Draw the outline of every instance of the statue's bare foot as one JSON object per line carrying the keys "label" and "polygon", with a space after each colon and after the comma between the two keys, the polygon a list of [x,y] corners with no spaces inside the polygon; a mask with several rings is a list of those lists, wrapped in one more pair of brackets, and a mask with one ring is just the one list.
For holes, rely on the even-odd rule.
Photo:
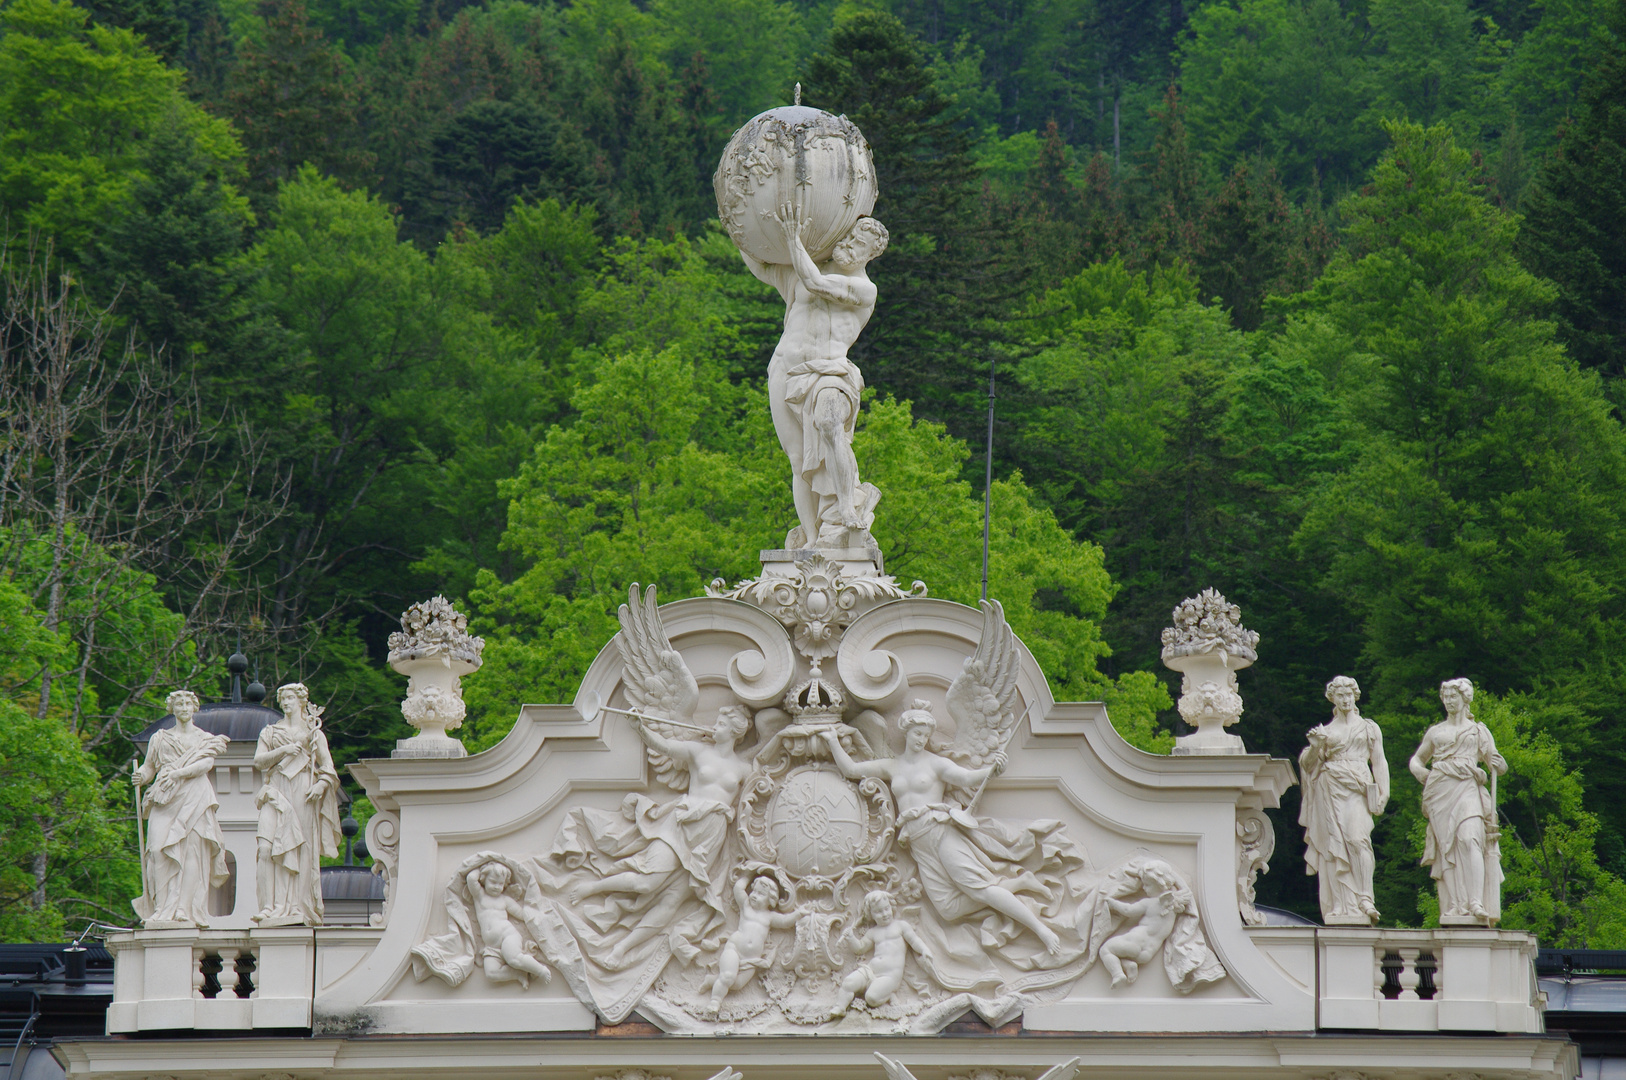
{"label": "statue's bare foot", "polygon": [[1112,977],[1110,984],[1111,989],[1117,989],[1127,984],[1129,980],[1125,974],[1121,973]]}
{"label": "statue's bare foot", "polygon": [[1048,927],[1040,926],[1038,932],[1038,936],[1045,946],[1048,953],[1052,955],[1059,955],[1062,950],[1062,944],[1059,935]]}
{"label": "statue's bare foot", "polygon": [[1379,916],[1379,911],[1371,900],[1362,898],[1359,903],[1360,912],[1369,918],[1376,920]]}

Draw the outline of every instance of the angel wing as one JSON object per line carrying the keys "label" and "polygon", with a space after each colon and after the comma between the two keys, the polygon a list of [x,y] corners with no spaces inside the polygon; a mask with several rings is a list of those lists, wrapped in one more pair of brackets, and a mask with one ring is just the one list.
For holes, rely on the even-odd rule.
{"label": "angel wing", "polygon": [[956,723],[955,740],[947,753],[968,763],[974,768],[981,767],[1004,745],[1017,721],[1014,706],[1019,659],[1015,636],[1005,619],[1001,605],[996,601],[982,601],[983,629],[976,653],[968,659],[947,692],[947,710]]}
{"label": "angel wing", "polygon": [[886,1072],[889,1080],[916,1080],[912,1073],[898,1060],[886,1057],[877,1051],[874,1056],[879,1060]]}
{"label": "angel wing", "polygon": [[657,610],[656,587],[651,585],[640,594],[639,584],[634,583],[629,590],[629,602],[619,608],[618,615],[623,633],[617,640],[623,658],[625,691],[634,707],[663,718],[692,724],[699,698],[698,684],[680,654],[672,649]]}
{"label": "angel wing", "polygon": [[710,1080],[742,1080],[743,1074],[735,1070],[730,1066],[725,1066],[723,1070],[714,1075]]}
{"label": "angel wing", "polygon": [[[688,731],[660,723],[664,719],[692,725],[699,698],[699,686],[680,654],[673,649],[658,615],[655,585],[641,591],[636,582],[629,589],[629,603],[621,605],[617,614],[623,631],[616,639],[623,661],[623,685],[632,707],[651,716],[645,722],[657,733],[669,739],[692,738]],[[679,790],[688,788],[687,768],[645,743],[648,759],[660,782]]]}
{"label": "angel wing", "polygon": [[1080,1057],[1075,1057],[1065,1062],[1057,1065],[1048,1070],[1040,1076],[1039,1080],[1072,1080],[1079,1070],[1081,1062]]}

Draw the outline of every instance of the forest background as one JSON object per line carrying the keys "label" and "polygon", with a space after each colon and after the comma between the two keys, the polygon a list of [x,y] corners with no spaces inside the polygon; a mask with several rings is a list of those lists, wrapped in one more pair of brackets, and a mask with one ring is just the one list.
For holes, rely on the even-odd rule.
{"label": "forest background", "polygon": [[[851,116],[872,143],[892,248],[871,269],[882,300],[854,354],[871,389],[857,441],[863,475],[884,490],[876,528],[891,573],[957,601],[977,597],[988,375],[997,367],[991,589],[1064,698],[1103,699],[1130,742],[1166,752],[1179,726],[1157,636],[1180,598],[1219,587],[1263,637],[1240,731],[1251,749],[1296,758],[1333,674],[1353,674],[1384,733],[1396,794],[1378,826],[1380,908],[1391,925],[1433,920],[1416,789],[1403,764],[1438,708],[1439,681],[1465,675],[1513,768],[1501,788],[1508,926],[1534,929],[1548,945],[1626,946],[1626,727],[1618,707],[1626,649],[1626,9],[1616,0],[704,0],[5,0],[0,33],[0,940],[49,940],[96,920],[126,926],[137,881],[127,776],[134,734],[161,715],[169,688],[225,694],[224,656],[241,642],[262,682],[308,682],[340,763],[385,753],[405,729],[383,643],[408,603],[444,592],[487,638],[485,669],[467,681],[469,748],[492,746],[524,701],[568,701],[634,579],[673,599],[749,575],[794,521],[761,383],[783,310],[718,229],[709,178],[729,133],[803,84],[803,101]],[[1260,900],[1314,915],[1293,789],[1275,816],[1279,847]]]}

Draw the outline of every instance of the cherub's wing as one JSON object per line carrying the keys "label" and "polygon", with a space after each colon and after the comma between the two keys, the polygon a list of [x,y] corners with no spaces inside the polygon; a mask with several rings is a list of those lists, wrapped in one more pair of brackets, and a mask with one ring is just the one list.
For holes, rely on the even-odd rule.
{"label": "cherub's wing", "polygon": [[735,1070],[729,1066],[725,1066],[725,1068],[713,1076],[710,1080],[742,1080],[743,1074]]}
{"label": "cherub's wing", "polygon": [[985,765],[1004,745],[1018,720],[1014,709],[1019,662],[1019,654],[1014,634],[1005,620],[1001,605],[996,601],[982,601],[983,629],[976,653],[967,661],[947,692],[947,710],[956,723],[955,739],[948,753],[975,768]]}
{"label": "cherub's wing", "polygon": [[1057,1065],[1048,1070],[1040,1076],[1039,1080],[1072,1080],[1079,1070],[1081,1061],[1080,1057],[1074,1057],[1068,1061]]}
{"label": "cherub's wing", "polygon": [[[655,585],[641,591],[636,582],[629,589],[629,602],[619,608],[618,616],[623,632],[616,638],[623,660],[623,683],[628,698],[634,708],[651,716],[646,722],[653,731],[669,739],[692,739],[690,730],[663,724],[662,719],[692,724],[699,698],[698,684],[680,654],[673,650],[658,614]],[[659,781],[678,790],[687,789],[687,768],[646,744],[647,757]]]}
{"label": "cherub's wing", "polygon": [[916,1080],[912,1073],[900,1062],[876,1052],[874,1056],[880,1061],[890,1080]]}

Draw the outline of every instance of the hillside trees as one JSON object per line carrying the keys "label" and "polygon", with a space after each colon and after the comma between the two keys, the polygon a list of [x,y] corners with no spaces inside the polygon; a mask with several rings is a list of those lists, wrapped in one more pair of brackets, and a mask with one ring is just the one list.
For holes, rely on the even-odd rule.
{"label": "hillside trees", "polygon": [[1612,378],[1626,373],[1626,235],[1620,224],[1626,217],[1626,4],[1616,3],[1613,14],[1614,41],[1590,54],[1597,60],[1573,119],[1564,127],[1559,146],[1520,207],[1527,218],[1519,238],[1520,256],[1528,269],[1558,285],[1555,314],[1561,340],[1579,363]]}
{"label": "hillside trees", "polygon": [[69,259],[93,254],[93,242],[103,224],[122,215],[133,189],[151,174],[154,133],[160,133],[189,156],[199,183],[225,186],[235,175],[241,152],[229,126],[191,102],[182,91],[182,73],[167,67],[129,31],[89,24],[84,10],[58,0],[17,0],[0,13],[0,211],[11,236],[30,230],[50,238],[56,250]]}
{"label": "hillside trees", "polygon": [[915,402],[922,416],[946,423],[952,434],[964,435],[975,430],[989,354],[995,348],[986,320],[1014,295],[1015,285],[998,259],[1001,239],[980,205],[967,136],[951,122],[948,99],[938,89],[917,44],[899,21],[888,15],[864,13],[836,26],[825,49],[810,62],[804,93],[806,103],[846,115],[859,126],[872,148],[880,194],[874,213],[891,230],[892,245],[870,271],[881,290],[875,316],[850,353],[871,385]]}

